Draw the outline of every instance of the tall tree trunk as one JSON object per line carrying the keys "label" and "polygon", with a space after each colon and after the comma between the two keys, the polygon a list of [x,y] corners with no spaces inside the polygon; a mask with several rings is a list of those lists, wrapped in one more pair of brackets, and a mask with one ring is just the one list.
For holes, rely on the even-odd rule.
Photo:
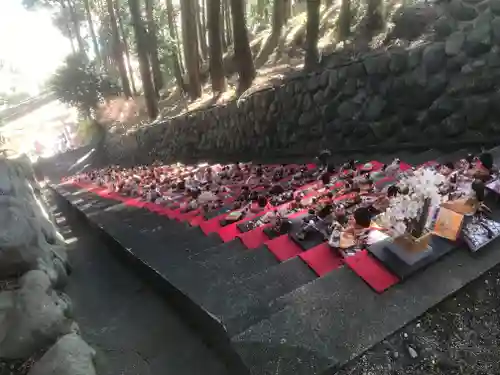
{"label": "tall tree trunk", "polygon": [[[181,17],[177,20],[174,15],[173,11],[174,7],[171,7],[172,11],[172,21],[174,26],[173,30],[174,30],[176,46],[177,53],[179,57],[179,64],[182,76],[186,73],[186,68],[184,67],[183,56],[183,52],[184,52],[181,44],[181,40],[179,30],[179,26],[182,34],[182,17]],[[184,86],[185,88],[185,84],[184,82]],[[171,3],[171,0],[167,0],[170,1]]]}
{"label": "tall tree trunk", "polygon": [[225,4],[225,0],[221,0],[221,8],[220,25],[220,29],[222,44],[223,52],[227,52],[228,47],[228,43],[227,39],[225,21],[226,17],[226,11],[228,11],[226,8]]}
{"label": "tall tree trunk", "polygon": [[163,81],[163,77],[159,60],[158,49],[157,34],[157,30],[156,25],[153,14],[153,0],[145,0],[146,8],[147,26],[148,30],[147,34],[148,38],[148,47],[153,76],[153,80],[155,88],[155,93],[159,98],[159,93],[164,84]]}
{"label": "tall tree trunk", "polygon": [[227,45],[230,46],[234,43],[233,38],[234,33],[232,19],[230,7],[230,1],[232,0],[222,0],[224,1],[225,13],[225,21],[226,27],[225,25],[226,37]]}
{"label": "tall tree trunk", "polygon": [[201,0],[200,11],[201,22],[202,30],[205,32],[207,32],[208,28],[207,23],[208,25],[207,12],[207,0]]}
{"label": "tall tree trunk", "polygon": [[196,22],[194,22],[196,8],[193,0],[183,0],[181,3],[181,13],[182,27],[184,51],[186,67],[189,78],[189,93],[192,99],[198,99],[201,95],[201,89],[199,65],[198,43]]}
{"label": "tall tree trunk", "polygon": [[119,0],[116,0],[114,4],[115,4],[115,13],[117,18],[120,31],[123,43],[127,68],[129,75],[129,81],[134,95],[137,95],[137,90],[134,77],[133,70],[131,63],[131,61],[128,42],[124,27],[122,18],[120,14],[119,7]]}
{"label": "tall tree trunk", "polygon": [[244,9],[242,0],[231,0],[231,12],[232,16],[235,58],[239,75],[238,93],[242,93],[250,87],[256,74],[251,52],[246,24]]}
{"label": "tall tree trunk", "polygon": [[292,0],[284,0],[284,20],[286,21],[292,17]]}
{"label": "tall tree trunk", "polygon": [[221,4],[221,0],[208,0],[207,7],[208,21],[207,19],[208,26],[210,53],[210,57],[209,61],[210,65],[210,73],[212,84],[212,89],[214,93],[219,93],[225,91],[226,87],[222,55],[222,44],[220,28]]}
{"label": "tall tree trunk", "polygon": [[339,40],[344,40],[348,38],[350,34],[351,23],[351,19],[350,0],[341,0],[341,2],[338,20],[338,26],[337,28],[338,32],[337,36]]}
{"label": "tall tree trunk", "polygon": [[152,80],[148,57],[148,37],[141,16],[138,0],[128,0],[129,7],[131,15],[132,23],[136,37],[137,51],[143,88],[146,104],[148,114],[150,119],[155,119],[158,114],[158,107],[157,98]]}
{"label": "tall tree trunk", "polygon": [[375,35],[376,32],[382,30],[384,26],[383,5],[382,0],[367,0],[366,27],[367,27],[368,35]]}
{"label": "tall tree trunk", "polygon": [[201,7],[198,0],[195,0],[195,9],[196,21],[200,51],[200,55],[202,56],[203,60],[207,60],[208,54],[208,48],[206,38],[206,29],[204,29],[202,22],[201,11]]}
{"label": "tall tree trunk", "polygon": [[176,81],[177,85],[181,90],[183,92],[187,91],[184,83],[183,76],[182,68],[180,64],[179,48],[179,44],[178,37],[176,31],[177,26],[174,19],[173,8],[172,0],[166,0],[167,20],[170,38],[176,43],[176,47],[172,57],[173,61],[173,66],[174,74]]}
{"label": "tall tree trunk", "polygon": [[71,25],[69,24],[66,25],[66,26],[68,34],[68,39],[69,39],[73,55],[74,53],[75,55],[77,51],[75,45],[73,35],[73,33],[71,29]]}
{"label": "tall tree trunk", "polygon": [[274,0],[273,9],[273,13],[272,28],[271,35],[267,39],[261,48],[254,64],[258,67],[262,66],[267,60],[277,46],[279,42],[285,18],[285,0]]}
{"label": "tall tree trunk", "polygon": [[85,44],[80,31],[80,27],[77,16],[73,1],[71,0],[67,0],[67,3],[74,29],[75,35],[79,49],[79,52],[85,54],[86,56]]}
{"label": "tall tree trunk", "polygon": [[308,0],[307,5],[307,14],[306,37],[306,45],[305,68],[307,70],[313,70],[317,66],[319,57],[318,56],[318,47],[317,47],[319,35],[320,6],[320,0]]}
{"label": "tall tree trunk", "polygon": [[124,95],[128,98],[132,97],[132,93],[130,87],[127,71],[125,67],[124,58],[123,52],[118,29],[116,17],[113,4],[113,0],[106,0],[109,19],[110,24],[113,43],[113,53],[115,62],[117,65],[120,77],[122,84]]}
{"label": "tall tree trunk", "polygon": [[100,52],[99,45],[96,35],[94,25],[93,23],[89,0],[84,0],[84,6],[88,25],[89,31],[92,41],[93,47],[97,62],[101,64],[102,60]]}

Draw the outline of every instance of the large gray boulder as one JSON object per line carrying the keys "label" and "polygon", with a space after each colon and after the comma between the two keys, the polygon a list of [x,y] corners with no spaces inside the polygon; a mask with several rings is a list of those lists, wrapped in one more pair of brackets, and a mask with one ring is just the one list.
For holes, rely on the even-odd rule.
{"label": "large gray boulder", "polygon": [[33,172],[29,162],[23,159],[9,160],[0,158],[0,279],[15,276],[34,269],[41,269],[48,274],[53,284],[59,286],[64,285],[69,267],[64,248],[64,240],[58,232],[39,195],[35,194]]}
{"label": "large gray boulder", "polygon": [[76,334],[68,334],[59,339],[32,368],[27,375],[96,375],[94,364],[95,351]]}
{"label": "large gray boulder", "polygon": [[35,268],[41,251],[38,249],[38,237],[35,228],[33,228],[31,219],[26,213],[22,205],[15,198],[2,196],[0,199],[0,278],[6,278]]}
{"label": "large gray boulder", "polygon": [[46,273],[36,269],[25,274],[21,280],[21,288],[15,293],[13,307],[7,311],[5,317],[0,323],[0,358],[16,359],[29,357],[34,353],[51,345],[60,337],[74,331],[71,318],[71,307],[67,297],[53,290],[50,279]]}

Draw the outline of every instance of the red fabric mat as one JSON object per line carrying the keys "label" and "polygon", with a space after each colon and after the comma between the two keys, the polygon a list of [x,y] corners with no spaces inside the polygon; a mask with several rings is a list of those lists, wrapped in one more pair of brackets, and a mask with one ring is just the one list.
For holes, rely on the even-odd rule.
{"label": "red fabric mat", "polygon": [[298,255],[312,269],[313,269],[318,276],[322,276],[340,267],[344,263],[343,258],[334,251],[330,247],[327,243],[323,243],[308,250]]}
{"label": "red fabric mat", "polygon": [[205,234],[207,235],[211,233],[216,232],[221,228],[220,224],[220,220],[224,219],[224,218],[229,214],[225,213],[209,220],[204,221],[200,223],[200,227]]}
{"label": "red fabric mat", "polygon": [[179,214],[176,219],[181,222],[188,221],[197,216],[199,216],[201,209],[197,209],[184,213]]}
{"label": "red fabric mat", "polygon": [[288,235],[285,235],[278,237],[265,243],[269,249],[277,258],[279,260],[283,262],[284,261],[294,257],[302,253],[302,249],[296,244],[292,241]]}
{"label": "red fabric mat", "polygon": [[400,171],[404,171],[403,172],[408,170],[412,168],[412,166],[406,163],[402,162],[400,164]]}
{"label": "red fabric mat", "polygon": [[123,201],[126,205],[134,207],[143,208],[146,206],[144,205],[148,202],[144,202],[138,199],[132,198],[133,199],[128,199]]}
{"label": "red fabric mat", "polygon": [[269,227],[269,224],[265,225],[262,225],[252,230],[245,233],[242,233],[237,236],[248,249],[254,249],[258,247],[265,242],[270,240],[267,236],[263,231],[265,228]]}
{"label": "red fabric mat", "polygon": [[158,213],[159,215],[169,217],[170,211],[169,209],[165,208],[160,208],[162,209],[158,211]]}
{"label": "red fabric mat", "polygon": [[169,217],[172,219],[177,219],[181,214],[182,216],[181,209],[182,208],[177,208],[175,209],[170,211],[170,213]]}
{"label": "red fabric mat", "polygon": [[241,233],[237,227],[237,223],[238,224],[242,223],[249,220],[247,219],[243,219],[220,228],[217,232],[221,238],[223,242],[227,242],[231,241],[236,238],[237,235]]}
{"label": "red fabric mat", "polygon": [[199,215],[193,218],[189,221],[189,224],[194,227],[196,226],[200,226],[201,223],[206,221],[203,215]]}
{"label": "red fabric mat", "polygon": [[383,292],[399,282],[399,278],[390,272],[379,262],[371,256],[370,256],[366,250],[362,250],[355,255],[345,258],[344,262],[374,290],[379,293]]}

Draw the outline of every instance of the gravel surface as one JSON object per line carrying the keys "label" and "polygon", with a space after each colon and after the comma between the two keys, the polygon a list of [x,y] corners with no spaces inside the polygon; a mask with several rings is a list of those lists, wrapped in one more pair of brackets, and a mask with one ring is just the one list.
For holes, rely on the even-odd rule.
{"label": "gravel surface", "polygon": [[496,266],[492,270],[464,288],[454,296],[449,298],[427,312],[419,319],[411,323],[371,349],[341,370],[338,374],[347,375],[368,375],[413,374],[424,375],[441,374],[452,375],[457,374],[492,375],[500,373],[500,266]]}

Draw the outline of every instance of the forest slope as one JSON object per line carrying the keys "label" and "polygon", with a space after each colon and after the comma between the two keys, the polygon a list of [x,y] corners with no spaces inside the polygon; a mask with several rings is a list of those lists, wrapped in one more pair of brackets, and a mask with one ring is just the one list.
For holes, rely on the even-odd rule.
{"label": "forest slope", "polygon": [[[352,2],[351,38],[338,41],[338,20],[340,4],[336,3],[330,7],[321,6],[320,14],[320,32],[318,48],[322,57],[320,69],[339,59],[348,59],[365,52],[395,44],[404,46],[422,37],[426,32],[430,32],[439,12],[435,5],[421,4],[404,5],[398,0],[393,0],[383,3],[387,22],[382,29],[375,32],[369,31],[366,25],[366,8],[362,2]],[[257,74],[252,86],[244,95],[249,95],[264,88],[283,84],[287,77],[302,74],[304,58],[307,15],[305,10],[298,7],[294,10],[295,15],[286,22],[276,45],[262,56],[263,48],[272,33],[272,26],[251,33],[250,45],[255,62]],[[220,105],[236,98],[237,74],[233,65],[234,54],[231,48],[224,56],[224,66],[228,84],[228,90],[215,98],[208,77],[208,64],[201,66],[201,74],[204,79],[202,96],[193,102],[172,83],[162,92],[162,98],[159,103],[160,111],[159,119],[172,118],[187,112],[200,110],[216,105]],[[143,96],[130,99],[120,98],[106,102],[99,110],[99,121],[107,126],[114,133],[127,132],[150,123],[146,113]]]}

